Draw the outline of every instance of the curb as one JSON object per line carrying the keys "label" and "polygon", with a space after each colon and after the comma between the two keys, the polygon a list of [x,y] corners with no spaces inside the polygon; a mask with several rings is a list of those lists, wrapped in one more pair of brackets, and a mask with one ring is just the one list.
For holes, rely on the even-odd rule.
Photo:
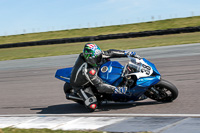
{"label": "curb", "polygon": [[[63,114],[46,114],[42,115],[32,114],[22,114],[18,115],[0,115],[0,128],[4,128],[8,127],[15,128],[28,129],[32,128],[39,129],[45,129],[43,128],[54,130],[95,130],[109,132],[142,132],[165,133],[187,133],[189,132],[194,133],[198,133],[200,129],[199,125],[200,123],[200,114],[110,114],[110,116],[103,114],[90,114],[86,115],[80,114],[69,114],[71,115]],[[121,117],[112,117],[117,115]],[[132,117],[136,115],[138,117]],[[193,116],[191,117],[185,117],[187,116]]]}

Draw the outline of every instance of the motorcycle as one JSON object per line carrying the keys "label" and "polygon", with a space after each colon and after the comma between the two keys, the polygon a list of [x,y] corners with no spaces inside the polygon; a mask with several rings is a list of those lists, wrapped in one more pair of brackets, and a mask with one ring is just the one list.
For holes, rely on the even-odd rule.
{"label": "motorcycle", "polygon": [[[143,100],[149,98],[155,100],[159,102],[171,102],[177,98],[178,94],[178,90],[175,85],[166,80],[162,79],[160,74],[153,63],[144,58],[139,59],[128,56],[129,60],[127,64],[123,66],[117,61],[109,61],[101,65],[99,70],[98,75],[105,83],[115,86],[125,86],[128,88],[125,94],[114,94],[116,93],[110,94],[98,93],[97,89],[93,86],[86,88],[81,89],[81,91],[94,95],[93,99],[96,99],[100,105],[104,101],[124,102],[135,101]],[[61,80],[65,81],[64,87],[64,91],[67,99],[72,100],[80,104],[84,104],[83,99],[77,95],[73,95],[75,91],[70,86],[70,77],[73,67],[68,68],[58,69],[56,72],[55,77]],[[95,109],[89,108],[89,111],[94,111]]]}

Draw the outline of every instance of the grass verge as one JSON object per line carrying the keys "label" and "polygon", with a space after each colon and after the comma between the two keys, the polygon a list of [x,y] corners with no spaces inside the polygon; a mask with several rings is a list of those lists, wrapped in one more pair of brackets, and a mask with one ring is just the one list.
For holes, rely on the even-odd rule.
{"label": "grass verge", "polygon": [[19,35],[5,36],[0,36],[0,44],[15,43],[20,42],[24,42],[35,41],[52,39],[69,38],[74,37],[93,36],[99,35],[114,34],[119,33],[138,32],[143,31],[162,30],[172,28],[192,27],[193,26],[200,26],[200,16],[194,16],[196,17],[181,18],[171,19],[156,21],[141,23],[131,24],[121,25],[109,26],[93,28],[74,29],[70,30],[55,31],[49,32],[34,33],[28,34]]}
{"label": "grass verge", "polygon": [[[88,131],[68,131],[58,130],[42,129],[25,129],[9,128],[5,128],[1,130],[0,128],[0,133],[105,133],[101,131],[94,131],[96,130]],[[137,132],[140,133],[152,133],[150,132]],[[108,133],[110,132],[105,132]]]}
{"label": "grass verge", "polygon": [[[154,36],[137,38],[119,39],[108,40],[96,41],[92,41],[95,43],[99,45],[102,50],[113,49],[132,49],[148,47],[163,46],[193,43],[200,43],[200,32],[195,32],[193,33],[174,34],[172,35]],[[8,48],[4,49],[0,49],[0,61],[7,60],[21,59],[28,58],[43,57],[50,56],[54,56],[72,54],[76,54],[82,52],[83,47],[85,43],[86,42],[83,42],[79,43],[68,43],[64,44],[48,45],[39,46],[23,47]]]}
{"label": "grass verge", "polygon": [[0,133],[104,133],[100,131],[69,131],[57,130],[43,129],[24,129],[10,128],[5,128],[1,130],[0,128]]}

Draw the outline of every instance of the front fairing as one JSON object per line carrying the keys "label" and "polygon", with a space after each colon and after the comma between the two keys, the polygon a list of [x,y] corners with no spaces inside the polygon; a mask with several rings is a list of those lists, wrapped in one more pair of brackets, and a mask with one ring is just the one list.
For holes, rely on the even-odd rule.
{"label": "front fairing", "polygon": [[135,71],[132,73],[128,75],[136,75],[138,79],[144,77],[148,77],[152,75],[160,75],[160,74],[153,63],[152,63],[146,59],[145,58],[141,59],[133,58],[134,57],[129,57],[130,61],[129,60],[128,66],[134,69]]}
{"label": "front fairing", "polygon": [[159,71],[157,69],[154,64],[147,60],[148,59],[143,58],[143,61],[149,65],[153,70],[153,74],[156,75],[160,75]]}

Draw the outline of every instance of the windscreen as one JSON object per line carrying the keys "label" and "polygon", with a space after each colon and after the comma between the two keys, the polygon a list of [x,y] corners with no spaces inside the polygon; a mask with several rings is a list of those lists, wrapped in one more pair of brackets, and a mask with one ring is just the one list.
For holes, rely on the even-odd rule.
{"label": "windscreen", "polygon": [[131,57],[129,57],[130,61],[128,65],[130,68],[134,69],[134,72],[139,72],[146,73],[148,76],[150,73],[151,67],[143,63],[141,63],[141,61],[139,59]]}

